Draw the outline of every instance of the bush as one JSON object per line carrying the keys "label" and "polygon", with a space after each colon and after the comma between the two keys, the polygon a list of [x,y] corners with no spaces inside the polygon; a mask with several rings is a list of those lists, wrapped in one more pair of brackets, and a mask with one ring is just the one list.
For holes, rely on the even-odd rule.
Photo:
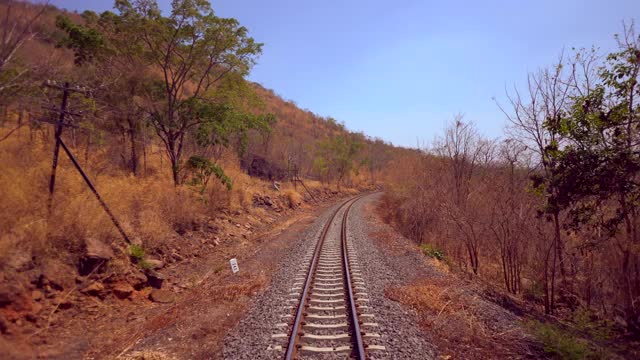
{"label": "bush", "polygon": [[129,246],[129,254],[135,261],[140,268],[145,269],[149,268],[152,266],[146,261],[145,257],[145,253],[144,249],[140,246],[133,244]]}
{"label": "bush", "polygon": [[445,257],[444,253],[441,249],[437,248],[436,247],[429,244],[421,244],[420,248],[424,254],[432,258],[434,258],[441,261],[445,259]]}
{"label": "bush", "polygon": [[534,334],[538,340],[542,342],[545,352],[563,359],[592,359],[596,357],[588,345],[587,341],[576,336],[570,332],[564,330],[557,326],[550,324],[546,324],[535,320],[531,320],[525,324]]}

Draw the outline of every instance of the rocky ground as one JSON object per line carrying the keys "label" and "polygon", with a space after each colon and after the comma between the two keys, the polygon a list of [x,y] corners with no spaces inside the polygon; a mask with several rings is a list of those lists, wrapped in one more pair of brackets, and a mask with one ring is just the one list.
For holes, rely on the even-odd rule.
{"label": "rocky ground", "polygon": [[[91,239],[77,252],[82,255],[77,267],[58,262],[39,263],[31,259],[15,258],[21,263],[0,273],[0,359],[50,358],[55,359],[110,359],[120,356],[150,358],[147,349],[161,358],[172,358],[174,353],[183,358],[214,358],[219,344],[218,334],[225,328],[233,325],[246,300],[258,293],[269,282],[273,258],[289,247],[288,240],[316,216],[316,212],[345,195],[317,188],[314,196],[319,203],[308,197],[295,204],[285,195],[255,194],[251,211],[222,212],[217,218],[204,219],[176,232],[174,241],[144,257],[144,268],[122,264],[117,249]],[[229,258],[237,257],[242,271],[233,277],[230,273]],[[90,267],[108,259],[108,266],[87,273],[83,267]],[[195,340],[197,346],[188,345]]]}

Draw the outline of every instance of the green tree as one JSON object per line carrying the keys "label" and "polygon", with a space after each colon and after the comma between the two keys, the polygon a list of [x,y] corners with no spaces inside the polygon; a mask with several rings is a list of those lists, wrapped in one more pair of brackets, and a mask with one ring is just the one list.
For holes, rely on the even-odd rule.
{"label": "green tree", "polygon": [[626,319],[630,329],[640,333],[640,309],[636,303],[640,294],[640,290],[636,285],[640,280],[637,270],[640,266],[640,238],[638,225],[640,200],[640,153],[637,148],[640,143],[640,105],[638,101],[638,83],[640,71],[640,39],[632,27],[626,27],[623,38],[618,37],[619,51],[609,54],[606,59],[606,64],[599,70],[597,82],[577,91],[567,115],[558,121],[547,121],[545,125],[550,129],[562,135],[566,143],[562,149],[556,148],[552,155],[558,165],[554,174],[562,199],[559,205],[570,210],[571,226],[577,228],[584,225],[591,225],[604,230],[601,240],[612,239],[621,256],[620,273],[620,285],[623,289]]}
{"label": "green tree", "polygon": [[215,98],[216,85],[235,74],[239,80],[249,72],[261,50],[262,45],[249,36],[246,28],[239,25],[237,19],[216,17],[207,0],[173,0],[171,14],[166,17],[162,16],[155,1],[137,0],[131,2],[124,0],[117,0],[116,5],[122,20],[131,29],[130,40],[140,44],[141,55],[160,71],[162,78],[147,85],[144,107],[156,132],[164,143],[172,165],[173,181],[178,186],[181,182],[180,171],[186,136],[190,130],[211,121],[211,117],[199,117],[204,113],[210,115],[210,111],[202,111],[205,102]]}
{"label": "green tree", "polygon": [[182,181],[182,159],[188,137],[194,135],[199,146],[228,146],[233,143],[240,154],[247,148],[249,131],[268,132],[274,120],[272,115],[256,115],[247,109],[248,102],[239,100],[251,96],[251,89],[244,80],[261,51],[262,44],[256,43],[236,19],[216,17],[207,0],[173,0],[171,14],[163,16],[154,0],[117,0],[115,6],[119,14],[105,12],[98,16],[90,12],[83,13],[86,25],[75,24],[64,18],[58,18],[58,26],[68,34],[59,44],[74,50],[76,63],[80,65],[100,61],[99,76],[109,76],[114,79],[114,90],[104,95],[122,121],[120,127],[130,134],[132,170],[137,169],[136,135],[141,128],[140,118],[147,118],[163,143],[170,159],[174,184],[179,185]]}
{"label": "green tree", "polygon": [[323,141],[319,142],[317,146],[316,159],[314,163],[320,172],[336,178],[336,183],[339,189],[341,182],[357,167],[357,158],[363,146],[362,142],[357,139],[353,134],[336,136]]}
{"label": "green tree", "polygon": [[193,156],[188,159],[186,168],[191,174],[191,178],[188,184],[195,189],[202,196],[203,196],[210,179],[213,174],[220,182],[226,186],[228,190],[231,190],[233,185],[232,180],[225,174],[223,170],[218,164],[211,162],[208,158],[201,156]]}

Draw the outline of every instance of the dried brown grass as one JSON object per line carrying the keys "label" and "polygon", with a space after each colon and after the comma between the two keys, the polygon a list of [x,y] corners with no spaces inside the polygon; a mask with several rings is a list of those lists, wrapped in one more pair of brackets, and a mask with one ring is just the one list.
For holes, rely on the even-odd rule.
{"label": "dried brown grass", "polygon": [[294,209],[298,207],[302,202],[303,198],[302,195],[295,190],[293,189],[287,189],[283,191],[283,193],[287,201],[287,204],[289,208]]}
{"label": "dried brown grass", "polygon": [[435,344],[443,356],[452,356],[462,358],[492,358],[521,353],[523,349],[521,334],[517,324],[513,324],[513,330],[508,333],[499,327],[495,326],[494,321],[501,321],[486,315],[485,305],[473,291],[462,284],[430,279],[415,284],[387,289],[385,293],[387,297],[413,308],[418,312],[422,324],[432,336]]}
{"label": "dried brown grass", "polygon": [[[52,142],[35,139],[32,143],[24,135],[20,138],[13,136],[0,143],[0,197],[0,228],[2,232],[0,239],[0,249],[12,249],[39,257],[61,257],[65,254],[80,252],[83,238],[94,237],[109,243],[124,246],[124,242],[107,215],[64,153],[60,153],[51,217],[47,213],[48,184],[50,171]],[[128,175],[123,171],[104,171],[104,151],[97,151],[92,154],[88,163],[80,156],[79,161],[103,198],[130,237],[140,237],[147,247],[155,247],[168,238],[176,227],[189,223],[206,210],[189,189],[173,187],[167,172],[158,171],[155,176],[135,177]],[[6,263],[6,256],[0,256],[0,266]]]}

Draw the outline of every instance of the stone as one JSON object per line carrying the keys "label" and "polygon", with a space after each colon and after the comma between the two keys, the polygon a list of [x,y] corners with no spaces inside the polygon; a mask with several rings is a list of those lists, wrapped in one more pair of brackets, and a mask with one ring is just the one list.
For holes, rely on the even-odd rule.
{"label": "stone", "polygon": [[81,293],[92,296],[96,296],[101,298],[104,297],[105,293],[105,288],[103,284],[99,282],[93,282],[81,290]]}
{"label": "stone", "polygon": [[9,331],[8,327],[8,323],[5,318],[1,315],[0,316],[0,334],[7,334]]}
{"label": "stone", "polygon": [[147,277],[147,281],[150,286],[159,289],[161,288],[165,278],[164,276],[156,271],[151,269],[146,269],[145,274]]}
{"label": "stone", "polygon": [[14,285],[7,284],[0,286],[0,308],[5,307],[12,304],[20,301],[20,289]]}
{"label": "stone", "polygon": [[155,302],[160,303],[171,303],[175,302],[175,295],[171,292],[169,290],[155,289],[149,294],[149,299]]}
{"label": "stone", "polygon": [[112,291],[116,297],[120,299],[124,299],[129,298],[132,294],[134,290],[134,289],[130,284],[122,282],[123,283],[118,283],[113,286]]}
{"label": "stone", "polygon": [[34,290],[31,292],[31,296],[32,300],[37,301],[39,301],[43,299],[44,298],[44,294],[40,291],[38,290]]}
{"label": "stone", "polygon": [[40,303],[32,303],[31,306],[31,313],[35,315],[36,314],[37,314],[43,309],[43,305]]}
{"label": "stone", "polygon": [[80,275],[86,275],[97,270],[98,267],[102,267],[103,265],[114,257],[113,249],[108,245],[93,237],[85,238],[85,253],[80,262],[79,271]]}
{"label": "stone", "polygon": [[112,248],[108,245],[97,239],[92,237],[87,237],[89,238],[85,238],[85,248],[86,246],[85,256],[94,258],[108,261],[114,257],[114,253]]}
{"label": "stone", "polygon": [[147,283],[147,277],[141,272],[137,271],[133,271],[127,278],[127,280],[136,290],[140,290],[145,287],[146,287]]}
{"label": "stone", "polygon": [[152,269],[159,269],[164,267],[165,265],[163,261],[159,259],[150,258],[146,258],[148,259],[145,259],[146,264]]}
{"label": "stone", "polygon": [[215,236],[217,237],[214,237],[213,244],[214,246],[218,246],[220,245],[220,241],[219,237]]}
{"label": "stone", "polygon": [[58,309],[62,310],[71,309],[69,308],[73,307],[73,304],[69,298],[57,298],[53,300],[53,304],[57,306]]}

